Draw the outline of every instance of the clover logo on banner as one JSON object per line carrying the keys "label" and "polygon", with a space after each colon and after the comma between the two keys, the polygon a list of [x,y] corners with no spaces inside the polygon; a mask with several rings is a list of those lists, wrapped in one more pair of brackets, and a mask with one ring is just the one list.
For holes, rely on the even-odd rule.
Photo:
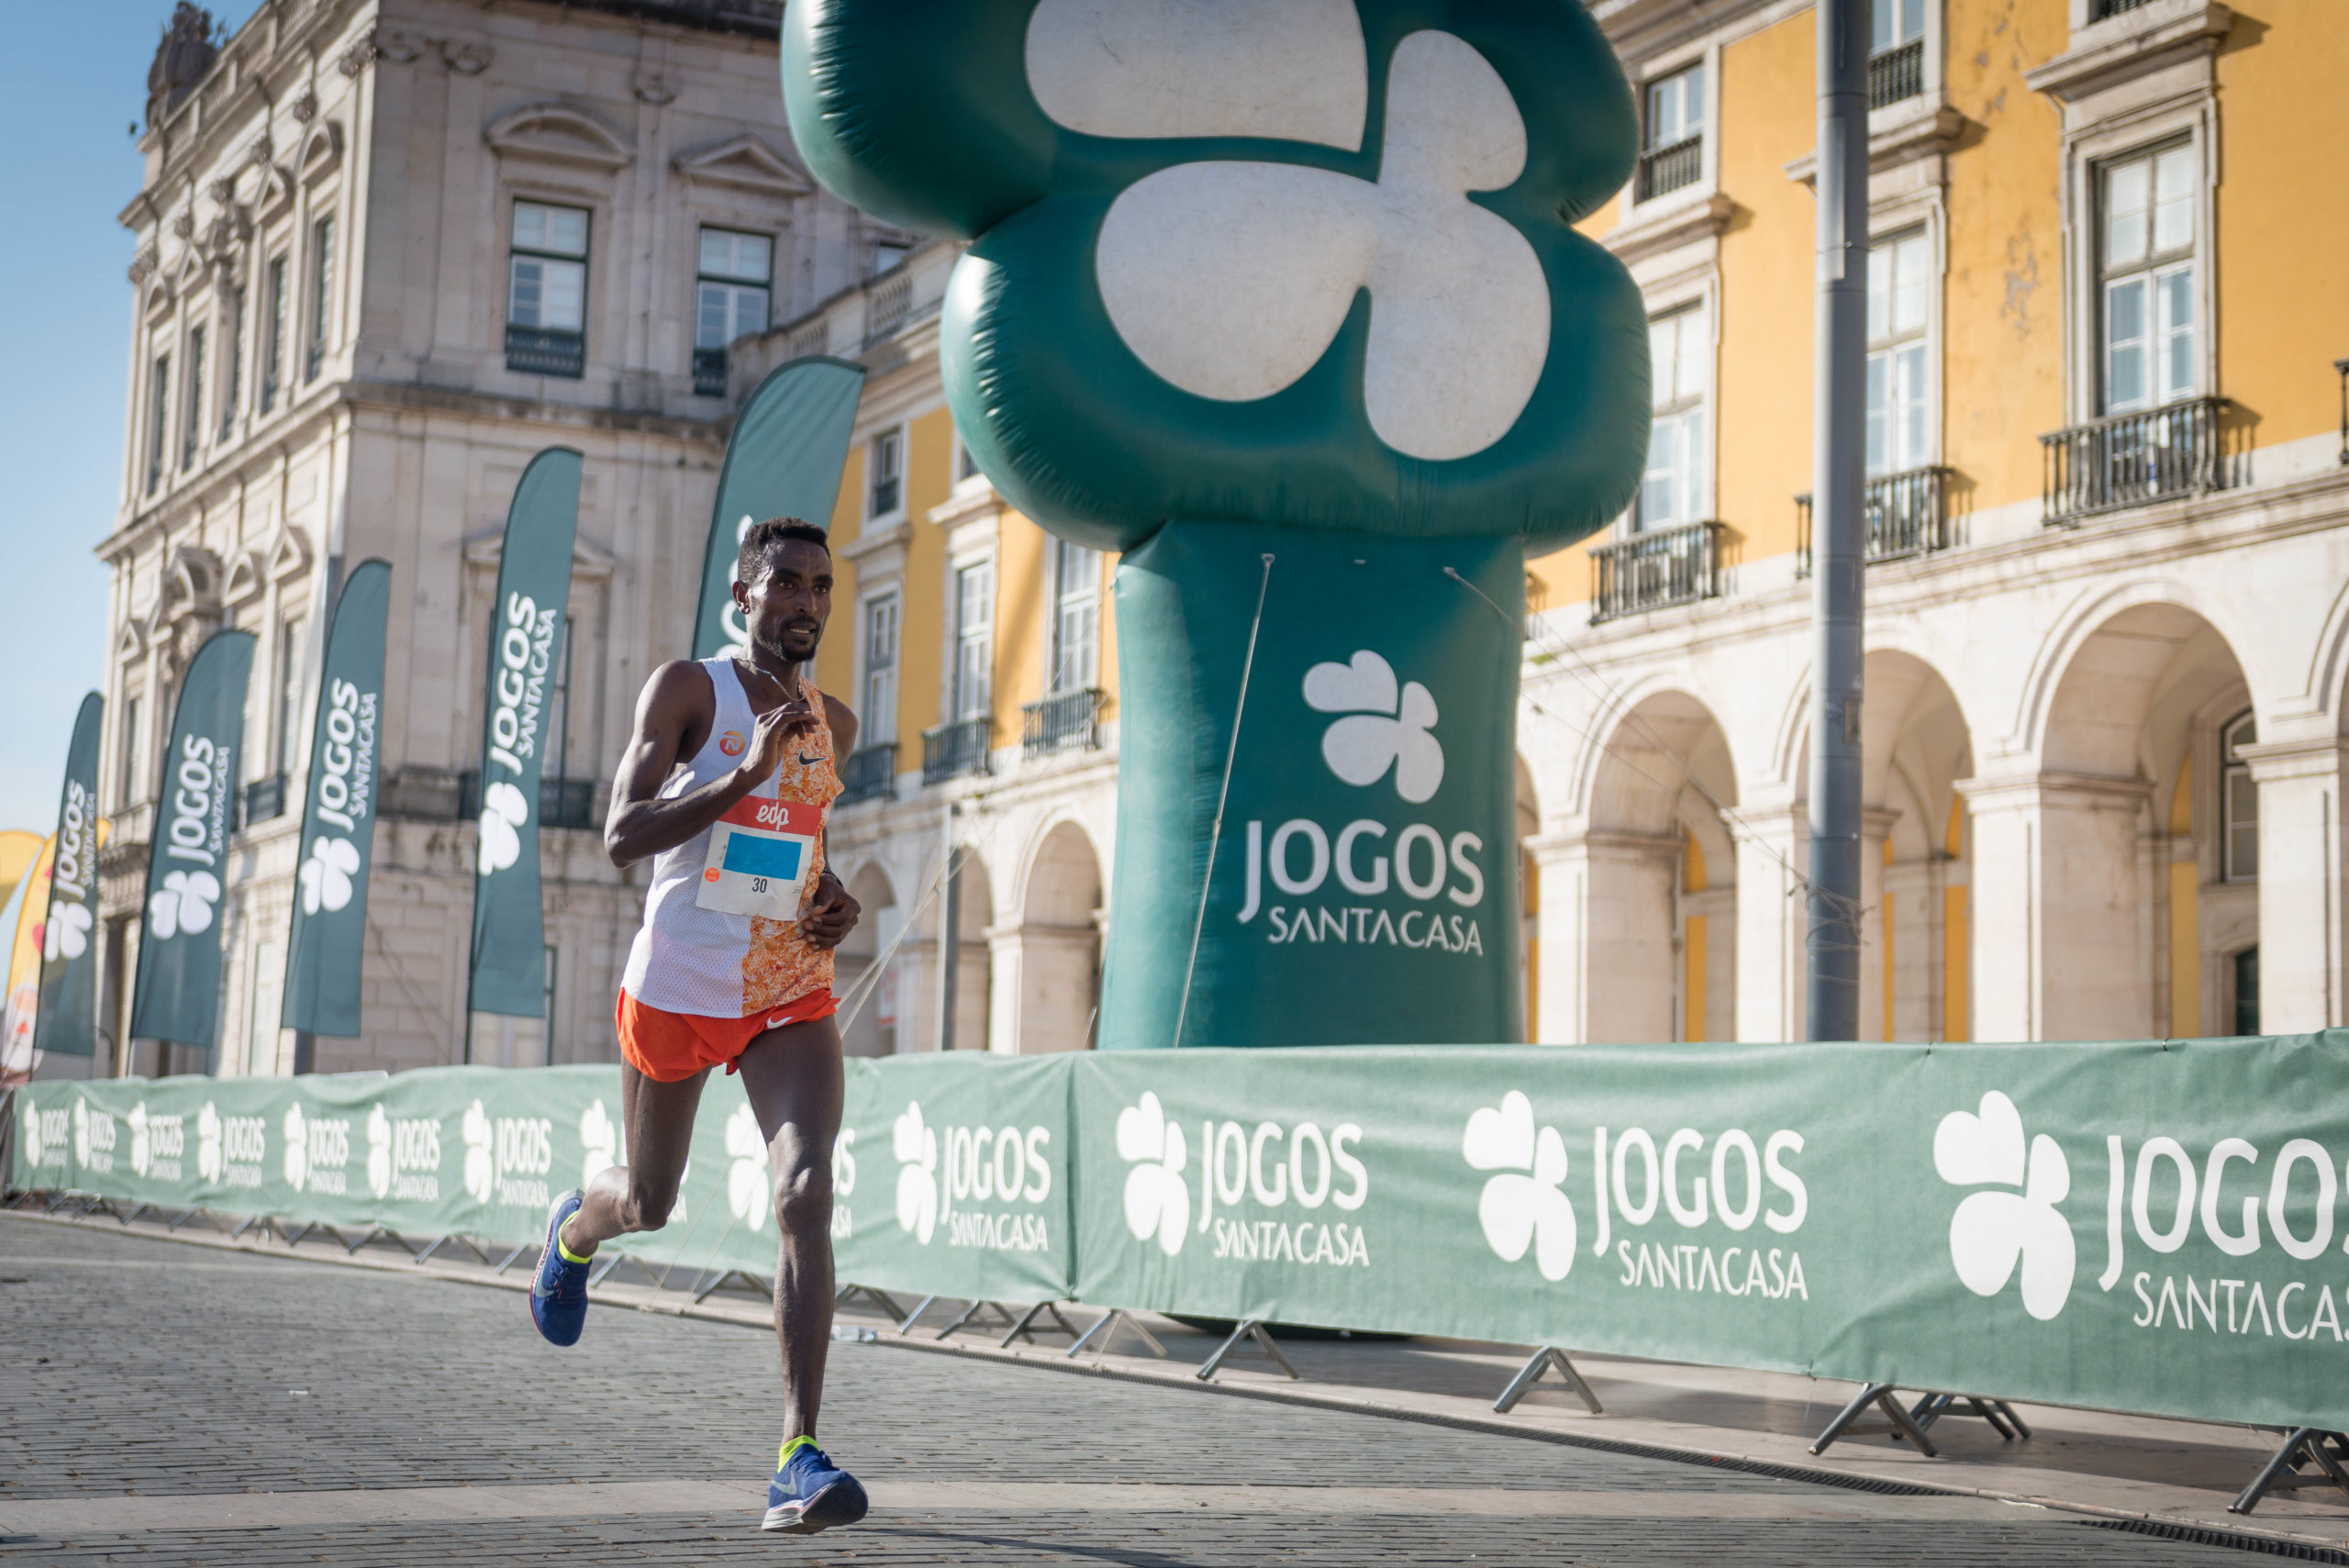
{"label": "clover logo on banner", "polygon": [[285,1180],[295,1193],[304,1191],[308,1172],[307,1143],[306,1119],[299,1104],[288,1105],[283,1122],[284,1148],[283,1165]]}
{"label": "clover logo on banner", "polygon": [[[142,1179],[148,1175],[151,1159],[151,1143],[149,1117],[143,1102],[139,1102],[127,1118],[132,1130],[130,1158],[134,1173]],[[36,1129],[32,1137],[28,1139],[33,1160],[37,1164],[39,1142]],[[31,1116],[31,1106],[28,1105],[28,1118]]]}
{"label": "clover logo on banner", "polygon": [[2032,1139],[2027,1149],[2020,1112],[2009,1095],[1994,1090],[1983,1095],[1977,1113],[1952,1111],[1937,1126],[1933,1145],[1934,1169],[1951,1185],[2021,1189],[1974,1192],[1960,1203],[1951,1221],[1950,1253],[1960,1281],[1974,1294],[1991,1297],[2002,1292],[2020,1266],[2021,1301],[2029,1315],[2043,1321],[2055,1318],[2067,1301],[2076,1271],[2076,1246],[2071,1228],[2058,1208],[2069,1193],[2069,1165],[2058,1143],[2044,1133]]}
{"label": "clover logo on banner", "polygon": [[1397,794],[1407,803],[1420,804],[1434,796],[1445,773],[1442,748],[1431,732],[1439,717],[1433,695],[1418,681],[1398,685],[1393,667],[1375,651],[1356,651],[1349,663],[1324,662],[1312,665],[1303,680],[1303,698],[1317,711],[1348,715],[1332,722],[1322,738],[1321,751],[1334,775],[1356,787],[1373,784],[1392,767]]}
{"label": "clover logo on banner", "polygon": [[367,1160],[368,1179],[373,1195],[380,1200],[387,1196],[392,1187],[392,1134],[389,1118],[379,1102],[371,1108],[366,1126],[369,1149]]}
{"label": "clover logo on banner", "polygon": [[200,1108],[197,1119],[198,1142],[197,1165],[199,1176],[206,1182],[218,1182],[223,1170],[221,1121],[212,1102],[207,1101]]}
{"label": "clover logo on banner", "polygon": [[622,1158],[621,1138],[619,1129],[608,1114],[601,1099],[597,1097],[582,1114],[579,1124],[583,1152],[581,1184],[584,1188],[602,1172],[619,1163]]}
{"label": "clover logo on banner", "polygon": [[1182,1127],[1166,1117],[1155,1093],[1143,1091],[1137,1105],[1120,1109],[1115,1127],[1115,1142],[1119,1156],[1132,1163],[1124,1188],[1124,1209],[1129,1229],[1138,1240],[1155,1237],[1162,1251],[1170,1257],[1178,1253],[1187,1230],[1190,1205],[1184,1173],[1188,1158]]}
{"label": "clover logo on banner", "polygon": [[479,827],[478,870],[484,876],[515,865],[520,856],[520,828],[529,822],[529,806],[522,791],[512,783],[502,781],[489,784],[484,793]]}
{"label": "clover logo on banner", "polygon": [[92,912],[85,904],[63,904],[51,907],[44,930],[44,959],[50,962],[78,960],[87,951],[88,934],[93,925]]}
{"label": "clover logo on banner", "polygon": [[1463,1140],[1463,1157],[1473,1169],[1499,1172],[1486,1182],[1478,1206],[1480,1224],[1493,1251],[1505,1262],[1516,1262],[1531,1246],[1542,1277],[1553,1282],[1564,1279],[1573,1266],[1578,1231],[1572,1204],[1560,1188],[1569,1171],[1564,1141],[1553,1126],[1536,1127],[1531,1101],[1521,1091],[1505,1093],[1499,1106],[1478,1108],[1469,1118]]}
{"label": "clover logo on banner", "polygon": [[72,1117],[73,1160],[77,1167],[85,1167],[89,1161],[89,1116],[86,1103],[77,1098],[73,1104]]}
{"label": "clover logo on banner", "polygon": [[478,1203],[488,1204],[495,1190],[495,1170],[493,1144],[493,1128],[481,1101],[476,1098],[468,1107],[461,1119],[461,1134],[465,1146],[463,1182],[466,1191]]}
{"label": "clover logo on banner", "polygon": [[918,1102],[909,1101],[907,1109],[892,1124],[892,1148],[900,1166],[896,1198],[896,1219],[902,1229],[914,1234],[921,1244],[929,1243],[936,1224],[938,1203],[937,1164],[938,1159],[936,1130],[925,1126]]}
{"label": "clover logo on banner", "polygon": [[163,878],[163,885],[151,895],[148,913],[153,936],[167,940],[183,932],[196,934],[210,929],[214,919],[214,906],[221,896],[221,884],[209,871],[172,871]]}
{"label": "clover logo on banner", "polygon": [[[25,1159],[29,1165],[37,1166],[41,1163],[44,1147],[38,1113],[32,1100],[27,1099],[24,1112]],[[140,1134],[134,1141],[134,1160],[140,1174],[144,1173],[144,1157],[139,1151],[143,1149],[143,1120],[140,1124]]]}
{"label": "clover logo on banner", "polygon": [[361,866],[358,849],[347,840],[321,835],[314,840],[310,854],[301,864],[298,871],[303,911],[308,915],[338,912],[349,906],[353,891],[353,879]]}
{"label": "clover logo on banner", "polygon": [[752,1107],[746,1103],[732,1112],[724,1126],[724,1144],[729,1156],[728,1199],[730,1212],[754,1233],[762,1229],[770,1207],[768,1192],[768,1149]]}
{"label": "clover logo on banner", "polygon": [[[1139,180],[1116,198],[1101,226],[1096,261],[1102,300],[1119,338],[1159,377],[1197,396],[1232,402],[1264,399],[1297,383],[1325,355],[1363,289],[1373,300],[1363,373],[1364,406],[1373,431],[1395,451],[1432,462],[1465,457],[1495,444],[1513,428],[1537,389],[1551,335],[1549,284],[1531,244],[1507,220],[1468,198],[1513,184],[1527,165],[1527,130],[1514,97],[1486,58],[1454,34],[1421,29],[1396,44],[1387,80],[1381,161],[1375,182],[1303,164],[1220,160],[1177,164]],[[1204,6],[1106,5],[1100,0],[1041,0],[1030,20],[1026,66],[1037,103],[1059,124],[1100,136],[1225,134],[1361,148],[1367,120],[1367,62],[1361,22],[1349,0],[1269,0]],[[1167,60],[1189,62],[1196,125],[1175,125],[1152,106]]]}

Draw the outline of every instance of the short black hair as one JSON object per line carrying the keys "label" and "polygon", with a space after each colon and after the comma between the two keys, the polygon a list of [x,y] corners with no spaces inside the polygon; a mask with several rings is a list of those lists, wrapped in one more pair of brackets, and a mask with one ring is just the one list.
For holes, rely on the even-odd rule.
{"label": "short black hair", "polygon": [[829,554],[827,531],[803,519],[779,517],[754,523],[742,536],[736,569],[736,579],[747,584],[760,581],[770,573],[772,550],[784,542],[795,540],[813,544]]}

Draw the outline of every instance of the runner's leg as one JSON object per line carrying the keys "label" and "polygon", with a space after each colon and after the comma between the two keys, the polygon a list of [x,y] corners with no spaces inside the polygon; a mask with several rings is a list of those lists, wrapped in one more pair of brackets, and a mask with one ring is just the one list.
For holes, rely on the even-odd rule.
{"label": "runner's leg", "polygon": [[586,1256],[600,1242],[624,1233],[660,1229],[674,1207],[707,1068],[680,1082],[660,1083],[623,1062],[621,1093],[627,1164],[607,1167],[586,1185],[580,1208],[564,1228],[562,1240],[574,1255]]}
{"label": "runner's leg", "polygon": [[831,1157],[842,1114],[843,1077],[841,1040],[833,1020],[829,1018],[764,1032],[738,1059],[746,1091],[768,1143],[770,1172],[781,1239],[775,1289],[775,1322],[780,1345],[785,1408],[784,1441],[815,1432],[833,1314],[833,1272],[829,1231],[832,1205]]}

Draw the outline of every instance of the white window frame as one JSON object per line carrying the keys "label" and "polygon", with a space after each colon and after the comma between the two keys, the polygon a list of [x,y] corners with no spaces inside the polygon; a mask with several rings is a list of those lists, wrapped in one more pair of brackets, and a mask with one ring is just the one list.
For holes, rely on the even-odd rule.
{"label": "white window frame", "polygon": [[1716,498],[1715,452],[1718,437],[1718,402],[1720,326],[1717,290],[1708,287],[1698,291],[1678,293],[1650,304],[1645,321],[1650,334],[1659,322],[1697,312],[1704,315],[1703,359],[1705,367],[1705,389],[1693,404],[1685,403],[1661,416],[1651,399],[1651,442],[1655,418],[1695,409],[1703,416],[1694,458],[1695,480],[1700,494],[1693,515],[1651,519],[1644,511],[1646,462],[1643,455],[1642,484],[1625,517],[1621,533],[1630,536],[1705,521],[1711,517]]}
{"label": "white window frame", "polygon": [[[947,576],[949,635],[944,640],[944,678],[941,690],[945,723],[957,723],[992,716],[994,695],[992,684],[996,626],[999,615],[1000,584],[996,557],[991,550],[952,561]],[[987,574],[987,618],[975,638],[963,617],[963,584],[966,573],[984,570]],[[966,702],[962,675],[963,645],[974,640],[984,646],[986,667],[985,699],[974,706]]]}
{"label": "white window frame", "polygon": [[[1064,695],[1098,686],[1100,671],[1103,552],[1048,535],[1048,573],[1052,589],[1047,630],[1047,663],[1045,673],[1048,696]],[[1063,679],[1070,645],[1066,639],[1067,618],[1072,609],[1089,610],[1091,617],[1080,679]],[[1080,569],[1089,568],[1089,581],[1073,589],[1069,578],[1073,557]]]}
{"label": "white window frame", "polygon": [[[2255,883],[2259,878],[2259,819],[2257,785],[2249,762],[2233,757],[2238,745],[2257,745],[2256,720],[2253,710],[2246,708],[2220,724],[2217,733],[2217,756],[2219,788],[2216,792],[2221,880],[2226,883]],[[2242,864],[2237,852],[2236,837],[2238,828],[2248,828],[2251,839],[2248,867]],[[2248,822],[2242,821],[2236,809],[2236,785],[2243,785],[2249,796],[2250,815]],[[2238,730],[2249,731],[2238,740]]]}
{"label": "white window frame", "polygon": [[1669,79],[1692,70],[1702,70],[1701,111],[1703,117],[1698,175],[1691,183],[1649,198],[1641,196],[1641,176],[1635,165],[1632,182],[1625,192],[1624,212],[1638,211],[1642,216],[1712,195],[1717,188],[1719,162],[1720,60],[1718,46],[1703,45],[1660,55],[1639,69],[1634,107],[1639,122],[1639,156],[1642,162],[1650,150],[1651,90]]}
{"label": "white window frame", "polygon": [[[2100,415],[2146,412],[2200,395],[2204,389],[2198,352],[2209,329],[2195,288],[2201,213],[2194,191],[2199,172],[2190,139],[2173,138],[2097,161],[2090,173],[2094,328],[2096,347],[2096,403]],[[2142,395],[2116,407],[2111,372],[2113,351],[2111,299],[2116,288],[2132,285],[2144,288],[2141,307]],[[2143,167],[2146,183],[2145,251],[2127,262],[2116,263],[2108,258],[2111,182],[2116,172],[2133,166]],[[2165,391],[2161,385],[2168,347],[2160,315],[2165,283],[2183,270],[2187,272],[2190,339],[2187,384],[2182,390]],[[2184,245],[2158,250],[2159,173],[2163,163],[2183,161],[2187,168],[2189,233]]]}
{"label": "white window frame", "polygon": [[982,493],[990,487],[991,482],[984,473],[978,470],[972,460],[960,426],[956,424],[952,426],[953,432],[951,473],[954,478],[951,492],[958,495]]}
{"label": "white window frame", "polygon": [[[904,663],[904,599],[900,585],[894,584],[863,595],[858,607],[857,685],[860,748],[894,743],[896,739],[896,717],[902,695]],[[874,654],[875,630],[880,612],[885,608],[890,618],[889,660],[886,667],[876,666]],[[876,698],[876,679],[885,667],[886,700]]]}
{"label": "white window frame", "polygon": [[[867,439],[864,486],[867,524],[879,524],[902,518],[906,515],[908,460],[908,427],[901,423],[874,430]],[[893,454],[895,466],[891,480],[895,488],[885,506],[881,504],[881,459],[885,450]]]}
{"label": "white window frame", "polygon": [[[1869,246],[1870,322],[1865,357],[1871,367],[1879,354],[1893,354],[1913,347],[1922,349],[1921,386],[1924,432],[1920,448],[1902,460],[1892,457],[1890,449],[1898,443],[1887,439],[1887,462],[1881,469],[1871,466],[1866,476],[1873,479],[1933,465],[1940,457],[1940,379],[1939,303],[1943,279],[1937,224],[1926,220],[1887,230],[1880,225],[1871,224],[1884,237]],[[1912,240],[1919,242],[1925,272],[1923,319],[1913,328],[1902,329],[1889,326],[1882,335],[1875,332],[1874,307],[1875,256]]]}
{"label": "white window frame", "polygon": [[[574,332],[584,340],[585,324],[592,311],[592,260],[595,208],[573,202],[543,200],[532,195],[516,195],[508,206],[506,281],[503,308],[503,324],[537,331]],[[524,323],[515,321],[515,263],[524,259],[575,265],[579,268],[579,323],[573,328],[549,325],[545,321]],[[552,248],[520,245],[515,239],[520,212],[525,206],[578,213],[584,219],[582,245],[575,254]],[[543,283],[540,314],[543,316]]]}
{"label": "white window frame", "polygon": [[2219,385],[2216,258],[2213,234],[2215,176],[2219,157],[2215,99],[2207,89],[2198,88],[2131,112],[2117,114],[2067,135],[2064,149],[2063,207],[2066,424],[2084,425],[2103,416],[2100,169],[2109,162],[2183,139],[2196,153],[2192,295],[2199,335],[2194,350],[2196,396],[2210,395]]}

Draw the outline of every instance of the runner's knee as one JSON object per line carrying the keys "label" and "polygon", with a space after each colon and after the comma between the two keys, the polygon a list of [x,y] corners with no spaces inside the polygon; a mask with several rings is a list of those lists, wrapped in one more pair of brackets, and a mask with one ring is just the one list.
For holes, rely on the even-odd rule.
{"label": "runner's knee", "polygon": [[774,1206],[778,1219],[785,1229],[827,1225],[832,1203],[832,1182],[828,1163],[819,1161],[799,1161],[779,1165],[774,1191]]}
{"label": "runner's knee", "polygon": [[621,1207],[624,1228],[630,1232],[656,1231],[664,1227],[676,1201],[676,1192],[674,1184],[665,1190],[656,1189],[651,1183],[633,1183]]}

